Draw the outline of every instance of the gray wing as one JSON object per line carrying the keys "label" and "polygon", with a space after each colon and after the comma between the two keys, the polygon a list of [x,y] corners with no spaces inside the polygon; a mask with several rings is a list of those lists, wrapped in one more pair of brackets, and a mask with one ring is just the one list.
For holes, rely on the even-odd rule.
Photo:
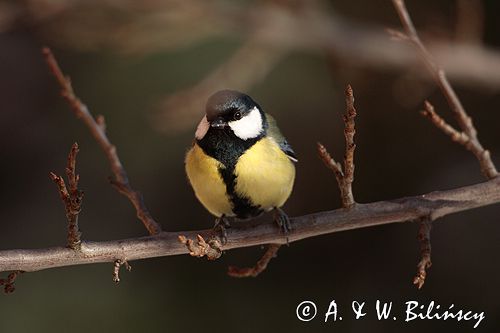
{"label": "gray wing", "polygon": [[282,151],[294,162],[299,162],[293,149],[286,139],[282,134],[277,126],[275,119],[270,115],[266,113],[266,117],[268,124],[267,135],[275,140],[279,145]]}

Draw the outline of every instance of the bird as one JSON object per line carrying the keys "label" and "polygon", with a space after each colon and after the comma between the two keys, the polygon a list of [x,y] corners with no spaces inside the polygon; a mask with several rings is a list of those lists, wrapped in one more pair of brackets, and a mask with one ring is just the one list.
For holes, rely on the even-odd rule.
{"label": "bird", "polygon": [[273,211],[274,220],[286,236],[291,230],[290,218],[281,208],[290,196],[293,188],[295,177],[295,164],[298,160],[292,147],[281,133],[274,118],[263,110],[249,95],[233,90],[221,90],[209,97],[205,109],[205,114],[197,126],[193,143],[186,153],[185,168],[188,179],[198,200],[215,218],[214,230],[221,231],[223,242],[227,241],[227,228],[231,226],[230,219],[238,221],[254,218],[265,212]]}

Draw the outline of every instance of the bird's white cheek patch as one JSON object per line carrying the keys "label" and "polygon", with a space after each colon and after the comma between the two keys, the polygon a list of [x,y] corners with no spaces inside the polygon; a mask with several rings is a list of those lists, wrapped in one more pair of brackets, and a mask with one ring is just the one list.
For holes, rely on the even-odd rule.
{"label": "bird's white cheek patch", "polygon": [[245,140],[256,137],[261,133],[263,129],[262,124],[262,117],[258,109],[255,106],[248,114],[239,120],[235,121],[228,122],[228,124],[234,133],[241,139]]}
{"label": "bird's white cheek patch", "polygon": [[210,127],[210,125],[205,115],[201,120],[199,124],[195,133],[195,138],[199,140],[203,139],[207,132]]}

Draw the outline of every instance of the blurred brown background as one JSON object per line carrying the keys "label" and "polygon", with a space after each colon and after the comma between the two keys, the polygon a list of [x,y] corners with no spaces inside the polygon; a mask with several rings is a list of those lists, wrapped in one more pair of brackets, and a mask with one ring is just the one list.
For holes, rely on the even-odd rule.
{"label": "blurred brown background", "polygon": [[[154,217],[169,231],[211,227],[213,219],[194,198],[184,173],[183,158],[202,113],[206,96],[223,87],[244,90],[276,117],[300,159],[295,190],[285,208],[291,216],[340,207],[335,178],[316,156],[315,143],[320,139],[338,159],[343,155],[343,89],[348,82],[353,85],[358,110],[355,191],[358,202],[377,201],[461,186],[482,181],[477,161],[418,114],[424,99],[431,100],[440,114],[451,119],[447,105],[412,49],[400,42],[391,41],[383,29],[401,27],[390,1],[201,1],[93,1],[0,1],[0,249],[48,247],[65,244],[66,224],[63,207],[48,171],[62,173],[69,148],[75,140],[81,145],[78,167],[85,196],[80,221],[85,240],[109,240],[146,234],[128,201],[107,184],[108,163],[85,127],[75,117],[58,94],[58,88],[43,62],[40,47],[51,46],[65,72],[71,76],[77,93],[94,113],[106,116],[109,137],[116,146],[134,187],[141,190]],[[424,288],[419,292],[411,283],[419,256],[415,224],[407,223],[343,232],[300,241],[282,249],[266,271],[256,279],[233,279],[225,275],[228,264],[250,265],[263,253],[260,248],[232,250],[215,263],[182,256],[132,262],[133,272],[122,272],[122,282],[116,287],[111,280],[112,264],[69,267],[24,274],[17,280],[15,294],[0,297],[0,332],[116,331],[177,332],[209,331],[250,332],[260,331],[423,332],[472,332],[473,322],[427,321],[377,321],[373,310],[363,320],[354,320],[350,314],[350,301],[364,299],[372,310],[375,300],[393,301],[396,313],[401,315],[405,301],[416,300],[487,313],[477,331],[496,332],[500,329],[499,278],[500,230],[497,205],[446,217],[435,223],[432,234],[433,264]],[[469,113],[473,116],[482,143],[491,150],[494,162],[500,165],[500,38],[499,7],[496,1],[408,1],[408,8],[424,41],[448,71],[451,80]],[[319,308],[318,318],[305,324],[295,317],[296,306],[303,300],[314,300]],[[333,298],[344,313],[344,321],[324,323],[324,313]]]}

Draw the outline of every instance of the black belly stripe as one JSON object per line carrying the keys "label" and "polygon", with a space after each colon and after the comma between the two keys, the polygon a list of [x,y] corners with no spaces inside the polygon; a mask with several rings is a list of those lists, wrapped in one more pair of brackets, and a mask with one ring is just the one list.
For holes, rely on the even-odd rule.
{"label": "black belly stripe", "polygon": [[218,129],[210,128],[206,134],[201,140],[197,140],[197,143],[206,154],[216,159],[223,164],[226,168],[219,168],[219,172],[226,186],[226,190],[227,194],[230,199],[233,206],[233,212],[237,218],[242,219],[253,217],[260,215],[263,211],[261,207],[253,205],[249,199],[238,195],[235,191],[235,187],[237,182],[237,178],[234,173],[237,161],[243,153],[261,139],[263,135],[253,139],[243,140],[237,137],[229,128],[223,129]]}

